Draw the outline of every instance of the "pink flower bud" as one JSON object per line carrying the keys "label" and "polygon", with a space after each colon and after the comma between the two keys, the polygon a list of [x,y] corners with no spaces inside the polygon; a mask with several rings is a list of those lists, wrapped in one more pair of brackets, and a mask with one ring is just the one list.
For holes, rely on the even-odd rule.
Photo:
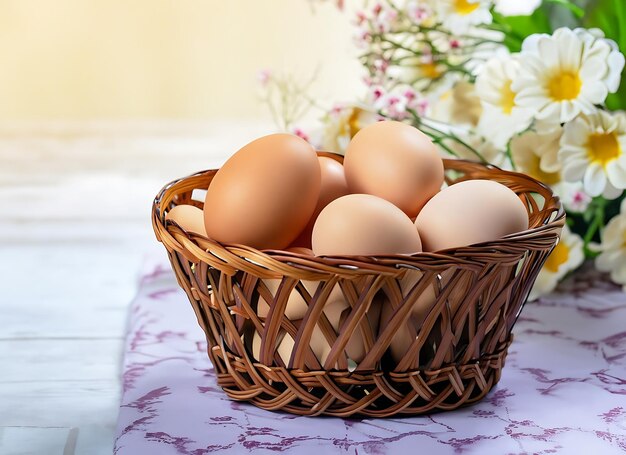
{"label": "pink flower bud", "polygon": [[374,100],[378,100],[379,99],[384,95],[384,91],[382,87],[374,87],[372,91],[372,93]]}
{"label": "pink flower bud", "polygon": [[330,113],[330,115],[336,117],[338,117],[342,113],[345,108],[346,107],[342,104],[336,104],[331,108]]}
{"label": "pink flower bud", "polygon": [[425,116],[427,112],[429,107],[429,103],[427,99],[423,98],[418,101],[416,110],[419,116]]}
{"label": "pink flower bud", "polygon": [[430,14],[426,6],[421,5],[417,2],[413,1],[407,7],[407,11],[409,18],[410,18],[419,24],[429,17]]}
{"label": "pink flower bud", "polygon": [[378,71],[382,73],[383,73],[388,69],[389,63],[387,60],[383,59],[376,59],[374,62],[374,68]]}
{"label": "pink flower bud", "polygon": [[411,88],[408,88],[403,94],[405,98],[409,101],[412,101],[416,99],[417,95],[415,91]]}
{"label": "pink flower bud", "polygon": [[398,96],[392,95],[387,98],[387,105],[390,107],[396,105],[400,100]]}
{"label": "pink flower bud", "polygon": [[267,69],[262,69],[264,70],[260,70],[257,74],[257,80],[262,87],[266,87],[269,82],[272,76],[272,75],[271,71]]}
{"label": "pink flower bud", "polygon": [[308,142],[310,141],[310,139],[308,135],[300,128],[296,127],[296,129],[295,127],[292,133]]}

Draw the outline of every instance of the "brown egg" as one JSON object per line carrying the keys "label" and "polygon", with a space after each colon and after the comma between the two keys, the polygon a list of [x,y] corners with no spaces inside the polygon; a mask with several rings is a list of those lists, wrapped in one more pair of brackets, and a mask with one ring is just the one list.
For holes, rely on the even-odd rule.
{"label": "brown egg", "polygon": [[[339,314],[349,306],[345,300],[343,294],[339,285],[336,285],[331,292],[328,297],[325,304],[324,311],[329,319],[339,321]],[[308,305],[296,288],[290,293],[285,310],[285,316],[291,320],[303,319],[308,309]],[[268,303],[261,295],[258,302],[257,311],[258,316],[263,318],[267,317],[270,308],[270,304],[273,304],[273,300]],[[265,279],[263,282],[270,292],[272,296],[276,296],[281,280],[279,279]],[[317,290],[319,283],[314,281],[301,281],[308,294],[313,296]]]}
{"label": "brown egg", "polygon": [[[415,338],[412,334],[412,327],[418,334],[425,319],[432,308],[436,300],[435,290],[433,284],[422,292],[415,302],[407,320],[395,332],[389,348],[391,355],[395,362],[399,362],[404,356]],[[424,273],[414,270],[408,270],[400,282],[400,289],[403,296],[406,296],[422,277]],[[394,310],[388,301],[382,305],[381,323],[384,327],[394,314]]]}
{"label": "brown egg", "polygon": [[[351,308],[344,296],[339,283],[332,290],[327,299],[323,312],[337,334],[342,324],[349,315]],[[298,291],[294,289],[289,297],[285,311],[285,315],[293,322],[300,320],[305,316],[308,306]],[[324,364],[330,352],[331,348],[319,325],[316,325],[311,336],[311,347],[320,364]],[[346,345],[345,352],[350,359],[357,363],[363,359],[366,353],[364,341],[361,332],[357,328]],[[278,353],[285,364],[288,364],[294,344],[294,341],[290,335],[285,332],[279,335]],[[374,332],[376,332],[379,318],[380,306],[374,302],[368,313],[368,320]],[[260,317],[265,318],[269,312],[270,304],[260,296],[258,304],[257,312]],[[309,294],[313,296],[318,288],[319,283],[312,281],[303,281],[303,285]],[[274,296],[281,280],[263,280]],[[253,342],[253,355],[259,360],[260,348],[260,339],[256,333]]]}
{"label": "brown egg", "polygon": [[444,166],[436,147],[426,135],[412,126],[400,122],[386,121],[370,125],[358,132],[347,148],[344,163],[346,178],[351,192],[371,194],[386,199],[398,207],[410,217],[414,217],[430,198],[440,190],[444,179]]}
{"label": "brown egg", "polygon": [[[286,366],[287,366],[295,343],[292,337],[284,330],[280,330],[277,339],[277,351],[280,358]],[[252,345],[252,352],[254,360],[260,361],[261,341],[261,337],[258,332],[255,331],[253,336]]]}
{"label": "brown egg", "polygon": [[204,209],[206,231],[210,237],[220,242],[244,244],[259,249],[283,249],[292,243],[308,222],[316,206],[320,189],[321,177],[319,162],[312,146],[297,136],[286,134],[275,134],[260,138],[246,145],[231,157],[215,175],[207,192]]}
{"label": "brown egg", "polygon": [[528,213],[520,198],[509,188],[497,182],[486,180],[467,180],[446,188],[432,198],[420,212],[415,222],[423,243],[424,251],[435,251],[495,240],[507,235],[528,229]]}
{"label": "brown egg", "polygon": [[339,255],[368,255],[411,254],[421,251],[421,244],[419,235],[413,223],[402,211],[388,201],[375,196],[363,194],[352,194],[337,199],[329,204],[319,215],[313,230],[312,241],[313,250],[316,256]]}
{"label": "brown egg", "polygon": [[165,218],[175,222],[185,231],[191,232],[202,235],[206,237],[207,235],[204,224],[204,216],[203,212],[200,208],[190,205],[178,205],[168,211]]}
{"label": "brown egg", "polygon": [[307,248],[311,248],[311,237],[314,224],[320,212],[331,202],[336,199],[349,193],[344,171],[342,164],[331,158],[321,156],[318,157],[321,171],[321,186],[317,204],[313,214],[306,227],[294,242],[293,245]]}
{"label": "brown egg", "polygon": [[[285,316],[291,320],[297,320],[303,318],[309,306],[295,287],[289,295],[285,311]],[[262,318],[267,317],[270,308],[270,304],[273,303],[273,299],[269,302],[260,294],[257,307],[257,315]],[[280,279],[264,279],[263,282],[273,297],[275,297],[278,291],[281,281]]]}

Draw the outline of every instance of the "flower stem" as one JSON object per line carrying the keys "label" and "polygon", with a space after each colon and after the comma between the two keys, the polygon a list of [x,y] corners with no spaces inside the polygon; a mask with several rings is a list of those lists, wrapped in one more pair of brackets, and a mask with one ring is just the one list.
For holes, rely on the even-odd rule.
{"label": "flower stem", "polygon": [[586,257],[591,258],[597,256],[597,253],[591,250],[589,246],[596,234],[604,227],[605,209],[607,202],[604,198],[600,197],[595,199],[594,202],[595,207],[593,209],[594,212],[592,220],[588,227],[583,239],[584,241],[584,251]]}
{"label": "flower stem", "polygon": [[451,151],[449,146],[445,145],[443,141],[450,140],[464,147],[471,153],[475,155],[480,162],[485,163],[489,163],[481,153],[473,147],[453,133],[446,132],[434,126],[432,122],[418,116],[414,116],[420,130],[429,136],[436,143],[454,156],[458,156],[458,154]]}

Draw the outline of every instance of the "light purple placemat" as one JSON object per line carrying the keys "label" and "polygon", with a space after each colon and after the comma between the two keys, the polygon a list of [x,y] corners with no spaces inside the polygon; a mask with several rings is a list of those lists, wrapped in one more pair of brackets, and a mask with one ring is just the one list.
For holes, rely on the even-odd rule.
{"label": "light purple placemat", "polygon": [[514,331],[516,336],[499,384],[481,403],[461,410],[424,417],[385,419],[308,418],[264,411],[247,404],[230,401],[216,384],[214,372],[207,356],[204,336],[195,319],[193,311],[166,263],[152,262],[143,277],[138,295],[132,304],[123,370],[123,394],[114,453],[121,455],[151,454],[264,453],[284,452],[302,454],[489,453],[499,454],[516,453],[583,453],[616,454],[626,452],[626,297],[620,289],[598,278],[586,278],[579,274],[561,293],[527,305]]}

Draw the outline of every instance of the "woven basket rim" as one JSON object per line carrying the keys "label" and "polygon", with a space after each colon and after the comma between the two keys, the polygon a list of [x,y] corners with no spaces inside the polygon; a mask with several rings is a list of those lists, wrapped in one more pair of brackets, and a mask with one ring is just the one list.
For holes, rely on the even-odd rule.
{"label": "woven basket rim", "polygon": [[[315,256],[280,250],[260,250],[246,245],[222,243],[202,235],[185,231],[175,222],[169,220],[165,222],[165,206],[175,198],[171,193],[192,179],[212,177],[219,169],[204,170],[169,182],[159,191],[152,204],[152,220],[154,231],[159,241],[170,244],[173,248],[193,258],[195,262],[206,262],[222,271],[234,273],[238,270],[246,269],[262,278],[281,276],[292,276],[301,279],[319,279],[330,274],[349,276],[372,272],[393,275],[404,273],[403,269],[435,270],[442,269],[453,263],[479,268],[485,264],[474,259],[487,255],[507,258],[511,253],[518,254],[516,244],[524,242],[526,251],[528,242],[542,237],[544,233],[563,226],[565,222],[565,211],[559,199],[547,185],[523,173],[503,170],[494,165],[459,159],[443,159],[446,170],[453,169],[460,165],[469,166],[511,177],[527,184],[528,193],[535,193],[540,190],[550,198],[544,196],[546,210],[551,214],[528,229],[490,241],[432,252],[421,252],[408,255],[402,254],[363,256]],[[336,159],[344,158],[339,155],[326,152],[317,152],[322,156],[329,156]],[[542,249],[546,243],[544,239],[538,243],[537,249]],[[456,183],[468,179],[460,178]]]}

